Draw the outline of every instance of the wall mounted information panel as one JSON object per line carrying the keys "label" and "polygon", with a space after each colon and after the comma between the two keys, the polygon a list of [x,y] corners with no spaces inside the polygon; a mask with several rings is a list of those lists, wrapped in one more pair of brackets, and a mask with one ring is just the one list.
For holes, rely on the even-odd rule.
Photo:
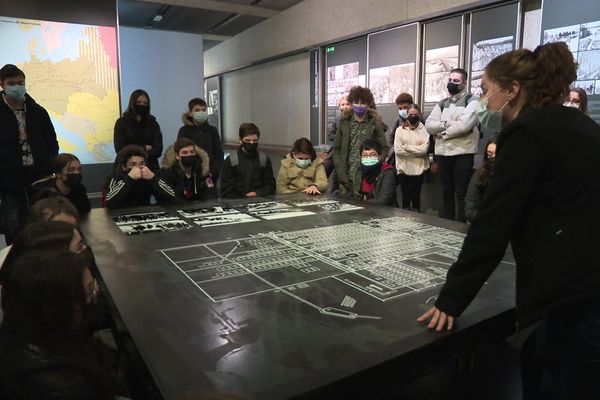
{"label": "wall mounted information panel", "polygon": [[519,8],[517,3],[505,5],[471,13],[471,21],[470,64],[468,68],[471,94],[477,95],[481,95],[481,80],[485,67],[491,60],[497,56],[512,50],[516,47],[516,37]]}
{"label": "wall mounted information panel", "polygon": [[85,164],[105,163],[114,161],[113,132],[115,120],[120,116],[118,67],[116,33],[116,28],[111,26],[87,25],[7,17],[1,16],[0,21],[0,65],[14,64],[23,70],[26,76],[26,91],[48,111],[56,132],[61,152],[73,153]]}
{"label": "wall mounted information panel", "polygon": [[222,135],[220,110],[221,110],[220,104],[221,100],[220,85],[220,76],[214,76],[204,80],[204,92],[205,100],[207,103],[207,111],[209,116],[208,121],[211,125],[215,126],[219,131]]}
{"label": "wall mounted information panel", "polygon": [[595,121],[600,123],[600,7],[597,2],[586,0],[572,0],[568,2],[563,2],[555,0],[544,0],[542,10],[542,43],[561,41],[566,42],[578,64],[578,78],[571,86],[584,89],[588,96],[588,113]]}
{"label": "wall mounted information panel", "polygon": [[428,23],[423,26],[423,51],[422,97],[421,102],[423,106],[423,112],[428,114],[438,102],[448,96],[447,88],[448,76],[451,70],[460,66],[460,55],[463,50],[462,47],[461,35],[463,24],[463,20],[462,16],[455,17]]}
{"label": "wall mounted information panel", "polygon": [[378,109],[386,124],[391,125],[398,117],[398,111],[394,100],[400,93],[405,92],[413,95],[415,102],[420,101],[416,96],[418,68],[417,69],[418,33],[419,25],[416,23],[368,35],[368,84],[374,96]]}
{"label": "wall mounted information panel", "polygon": [[327,46],[325,54],[326,76],[325,101],[327,105],[327,130],[330,131],[331,127],[337,116],[337,102],[343,96],[347,95],[351,87],[358,85],[366,86],[367,60],[367,38],[363,37],[352,41]]}

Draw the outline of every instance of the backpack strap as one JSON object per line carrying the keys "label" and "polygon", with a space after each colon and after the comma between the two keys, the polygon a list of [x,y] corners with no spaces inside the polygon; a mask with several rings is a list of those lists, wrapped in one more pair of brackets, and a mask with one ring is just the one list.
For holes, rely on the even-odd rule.
{"label": "backpack strap", "polygon": [[260,167],[266,167],[267,163],[267,155],[264,153],[259,151],[259,161]]}
{"label": "backpack strap", "polygon": [[237,167],[235,166],[239,165],[239,160],[237,152],[237,149],[230,153],[229,157],[231,162],[231,166],[233,167]]}
{"label": "backpack strap", "polygon": [[[235,167],[239,165],[239,160],[237,152],[237,150],[233,151],[235,152],[230,153],[229,157],[231,162],[231,167]],[[259,163],[261,167],[266,167],[267,163],[267,154],[259,151]]]}

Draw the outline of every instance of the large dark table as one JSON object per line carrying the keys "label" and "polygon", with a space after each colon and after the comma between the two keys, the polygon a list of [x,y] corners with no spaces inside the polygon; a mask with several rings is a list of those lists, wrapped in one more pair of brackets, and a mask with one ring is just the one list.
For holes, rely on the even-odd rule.
{"label": "large dark table", "polygon": [[[493,274],[473,303],[459,319],[453,332],[433,333],[415,321],[422,312],[432,306],[449,262],[447,256],[456,257],[461,238],[453,232],[466,232],[466,225],[397,209],[360,204],[365,208],[340,212],[322,210],[306,216],[218,226],[198,226],[178,231],[125,235],[116,225],[111,216],[163,209],[174,216],[182,206],[114,211],[94,209],[83,225],[84,235],[94,251],[98,267],[112,302],[139,350],[164,398],[173,399],[184,393],[235,392],[259,399],[279,399],[335,392],[337,385],[347,387],[361,378],[371,384],[417,373],[481,342],[497,340],[511,332],[514,326],[514,265],[509,254]],[[221,206],[243,206],[244,200],[222,201]],[[220,204],[216,201],[183,206],[187,209]],[[276,201],[295,201],[306,197],[294,195],[280,198]]]}

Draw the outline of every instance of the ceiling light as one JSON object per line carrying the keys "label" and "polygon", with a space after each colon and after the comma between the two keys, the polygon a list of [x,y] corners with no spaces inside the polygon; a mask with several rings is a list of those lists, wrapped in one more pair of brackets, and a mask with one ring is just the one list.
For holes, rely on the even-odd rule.
{"label": "ceiling light", "polygon": [[162,21],[164,17],[162,16],[164,15],[158,14],[154,16],[153,20],[154,22],[158,22]]}

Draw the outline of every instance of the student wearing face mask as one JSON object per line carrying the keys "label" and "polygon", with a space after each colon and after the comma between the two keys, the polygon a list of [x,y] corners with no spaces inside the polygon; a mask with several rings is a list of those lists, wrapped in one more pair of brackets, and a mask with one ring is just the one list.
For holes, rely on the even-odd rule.
{"label": "student wearing face mask", "polygon": [[479,99],[467,92],[467,73],[464,69],[456,68],[450,72],[447,88],[450,96],[437,104],[432,111],[426,121],[425,126],[427,130],[435,139],[435,159],[443,193],[443,208],[439,217],[466,222],[464,200],[468,184],[473,172],[474,156],[477,152],[480,135],[477,126],[477,120],[476,111]]}
{"label": "student wearing face mask", "polygon": [[420,212],[420,196],[424,173],[429,167],[428,149],[429,147],[429,134],[420,120],[421,114],[419,105],[411,104],[407,110],[407,119],[397,128],[394,141],[395,159],[395,164],[398,182],[402,193],[401,208]]}
{"label": "student wearing face mask", "polygon": [[159,175],[169,186],[173,188],[178,199],[185,201],[189,201],[204,200],[210,197],[216,196],[216,191],[212,181],[209,177],[209,170],[210,160],[208,154],[194,143],[191,139],[185,138],[179,138],[172,146],[168,148],[163,159],[162,166]]}
{"label": "student wearing face mask", "polygon": [[476,170],[472,177],[468,187],[465,199],[465,213],[468,222],[472,222],[476,215],[481,205],[495,165],[496,143],[496,137],[493,137],[488,143],[486,147],[486,151],[483,158],[483,165]]}
{"label": "student wearing face mask", "polygon": [[[535,328],[522,347],[521,356],[522,363],[523,399],[596,399],[600,390],[600,344],[600,269],[598,265],[598,227],[600,223],[600,171],[597,167],[597,157],[600,146],[600,126],[582,113],[562,105],[570,90],[569,86],[577,77],[577,65],[569,48],[563,41],[538,46],[534,51],[523,49],[507,52],[495,58],[486,66],[482,79],[483,95],[476,112],[482,126],[492,131],[499,131],[494,170],[478,213],[470,227],[457,260],[451,267],[434,306],[418,319],[437,331],[452,329],[456,319],[471,302],[501,260],[510,242],[516,263],[516,316],[520,330],[534,323]],[[565,141],[565,131],[570,135]]]}
{"label": "student wearing face mask", "polygon": [[393,166],[383,161],[382,145],[378,141],[371,139],[367,139],[361,143],[360,148],[361,160],[361,164],[357,173],[356,182],[359,182],[355,195],[366,201],[376,204],[387,206],[396,206],[396,176]]}
{"label": "student wearing face mask", "polygon": [[291,151],[282,162],[277,178],[277,193],[281,194],[303,192],[312,195],[316,195],[324,193],[328,187],[328,181],[323,162],[317,155],[310,141],[306,138],[301,138],[295,141]]}
{"label": "student wearing face mask", "polygon": [[221,197],[228,198],[244,198],[268,196],[274,194],[276,185],[275,179],[273,175],[272,165],[269,157],[264,153],[258,150],[258,144],[260,136],[260,131],[256,125],[252,123],[242,123],[239,129],[239,138],[240,148],[230,154],[225,161],[221,172],[220,189]]}
{"label": "student wearing face mask", "polygon": [[118,153],[113,173],[107,179],[104,186],[103,204],[110,209],[143,206],[149,206],[152,194],[159,204],[168,204],[174,202],[176,199],[175,191],[162,179],[157,175],[146,165],[147,155],[143,148],[135,145],[127,145]]}
{"label": "student wearing face mask", "polygon": [[163,148],[163,139],[160,127],[155,117],[150,114],[150,99],[148,93],[142,89],[138,89],[133,91],[130,97],[127,110],[123,114],[123,116],[116,121],[114,129],[114,144],[115,152],[118,153],[124,146],[133,144],[142,147],[146,152],[148,156],[146,165],[155,173],[159,171],[159,165],[158,160],[162,154]]}
{"label": "student wearing face mask", "polygon": [[224,154],[221,139],[217,128],[211,125],[208,121],[207,103],[203,99],[195,98],[188,101],[188,112],[183,113],[182,118],[184,125],[179,129],[178,138],[186,138],[190,139],[198,146],[206,152],[210,160],[209,172],[211,180],[216,183],[222,168],[224,158]]}
{"label": "student wearing face mask", "polygon": [[588,115],[588,106],[587,108],[588,103],[587,94],[584,89],[576,87],[571,89],[567,101],[563,104],[568,107],[576,108],[586,115]]}
{"label": "student wearing face mask", "polygon": [[0,146],[0,224],[4,233],[7,244],[11,243],[15,236],[24,225],[31,199],[31,183],[51,174],[52,170],[51,163],[52,158],[58,153],[59,148],[54,127],[46,110],[38,104],[26,93],[25,76],[24,72],[14,65],[6,64],[0,70]]}
{"label": "student wearing face mask", "polygon": [[380,142],[382,154],[386,155],[389,148],[385,135],[385,129],[381,118],[375,109],[375,105],[372,93],[369,89],[359,86],[355,86],[349,91],[348,100],[352,105],[352,109],[343,115],[338,127],[333,147],[333,162],[340,185],[340,195],[350,195],[359,191],[361,183],[360,175],[361,157],[360,144],[364,141],[370,139]]}
{"label": "student wearing face mask", "polygon": [[82,178],[80,161],[75,155],[67,153],[61,153],[53,158],[52,165],[54,176],[38,181],[33,184],[33,190],[38,193],[43,189],[49,188],[54,189],[61,195],[65,197],[76,207],[79,214],[83,216],[90,212],[91,208],[90,202],[87,195],[87,191],[85,187],[81,182]]}

